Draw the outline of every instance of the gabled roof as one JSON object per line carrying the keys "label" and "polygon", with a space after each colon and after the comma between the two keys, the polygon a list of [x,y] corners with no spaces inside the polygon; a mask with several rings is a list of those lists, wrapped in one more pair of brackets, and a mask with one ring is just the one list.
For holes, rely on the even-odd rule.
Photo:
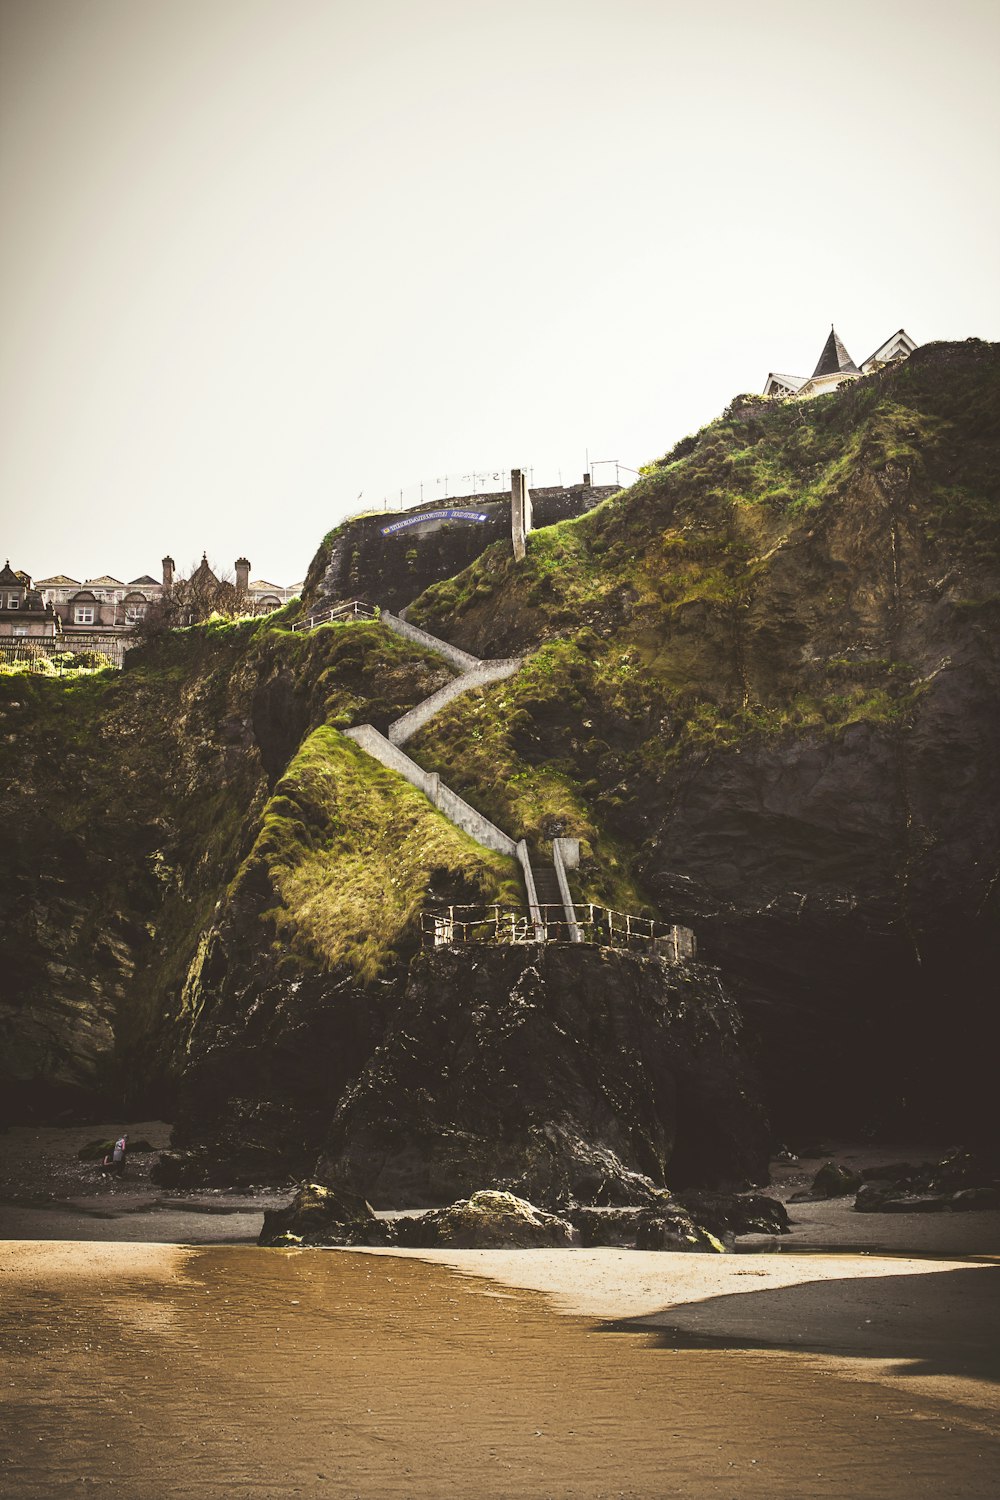
{"label": "gabled roof", "polygon": [[776,372],[769,372],[766,383],[766,386],[773,382],[786,386],[795,392],[806,383],[806,377]]}
{"label": "gabled roof", "polygon": [[12,587],[26,587],[24,578],[12,569],[8,559],[5,564],[4,568],[0,571],[0,586]]}
{"label": "gabled roof", "polygon": [[849,373],[860,374],[860,370],[854,363],[832,325],[831,331],[825,344],[819,360],[811,378],[815,379],[819,376],[840,373]]}
{"label": "gabled roof", "polygon": [[886,352],[899,340],[903,340],[910,350],[919,347],[905,329],[901,328],[887,338],[862,364],[867,365],[876,360],[883,360]]}
{"label": "gabled roof", "polygon": [[139,577],[130,581],[130,587],[143,585],[148,586],[158,586],[160,581],[147,574]]}
{"label": "gabled roof", "polygon": [[55,575],[49,578],[36,580],[35,588],[67,586],[80,587],[80,581],[69,577],[66,575]]}
{"label": "gabled roof", "polygon": [[265,580],[253,580],[248,585],[248,589],[262,591],[279,592],[283,592],[283,586],[272,583]]}
{"label": "gabled roof", "polygon": [[124,587],[124,582],[108,575],[103,575],[85,580],[85,585],[91,587]]}
{"label": "gabled roof", "polygon": [[207,554],[203,553],[202,560],[192,575],[190,582],[209,582],[218,583],[219,581],[211,567],[207,561]]}

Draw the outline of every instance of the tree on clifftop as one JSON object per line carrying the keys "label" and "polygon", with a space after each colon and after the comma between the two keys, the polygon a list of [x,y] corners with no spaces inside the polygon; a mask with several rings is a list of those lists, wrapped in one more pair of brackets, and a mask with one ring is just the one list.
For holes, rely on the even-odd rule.
{"label": "tree on clifftop", "polygon": [[219,576],[209,564],[204,552],[201,563],[193,569],[189,578],[172,579],[163,589],[159,598],[150,604],[144,616],[135,624],[134,633],[140,638],[147,638],[169,629],[200,623],[214,616],[233,618],[251,611],[251,599],[246,589],[239,587],[229,574]]}

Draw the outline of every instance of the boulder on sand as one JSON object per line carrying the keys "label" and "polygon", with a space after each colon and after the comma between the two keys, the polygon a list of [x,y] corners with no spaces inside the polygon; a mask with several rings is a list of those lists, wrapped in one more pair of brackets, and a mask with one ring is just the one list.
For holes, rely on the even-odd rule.
{"label": "boulder on sand", "polygon": [[265,1212],[263,1228],[258,1240],[258,1245],[276,1247],[368,1245],[389,1245],[394,1238],[391,1226],[378,1219],[363,1197],[340,1188],[304,1181],[292,1201],[286,1208]]}
{"label": "boulder on sand", "polygon": [[430,1210],[416,1217],[399,1219],[396,1224],[397,1244],[409,1248],[537,1248],[569,1245],[572,1240],[572,1227],[566,1220],[538,1209],[530,1203],[508,1192],[484,1190],[444,1208]]}
{"label": "boulder on sand", "polygon": [[736,1236],[750,1234],[782,1235],[790,1232],[787,1210],[779,1200],[762,1193],[726,1193],[689,1189],[678,1193],[676,1201],[692,1215],[696,1223],[720,1238],[728,1234]]}
{"label": "boulder on sand", "polygon": [[794,1194],[791,1201],[823,1200],[838,1197],[858,1192],[862,1185],[861,1175],[834,1161],[828,1161],[819,1168],[808,1191]]}

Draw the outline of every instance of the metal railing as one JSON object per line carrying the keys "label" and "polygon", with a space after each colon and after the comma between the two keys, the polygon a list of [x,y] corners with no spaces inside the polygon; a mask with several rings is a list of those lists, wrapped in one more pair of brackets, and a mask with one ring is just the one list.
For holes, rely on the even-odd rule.
{"label": "metal railing", "polygon": [[[479,907],[449,906],[439,911],[421,911],[421,935],[423,947],[433,948],[464,944],[579,943],[657,953],[678,962],[695,958],[695,938],[690,929],[588,903],[573,906],[573,923],[562,905],[542,905],[537,908],[537,917],[526,909],[513,909],[495,905]],[[581,935],[573,936],[574,926]]]}
{"label": "metal railing", "polygon": [[69,670],[73,664],[71,658],[81,653],[99,653],[107,657],[113,667],[121,669],[125,652],[134,643],[120,635],[114,636],[95,633],[87,635],[44,637],[0,637],[0,664],[26,666],[32,671],[47,672],[50,666],[58,671]]}
{"label": "metal railing", "polygon": [[361,619],[366,620],[378,619],[380,612],[379,608],[359,600],[341,602],[327,610],[312,614],[288,626],[291,631],[311,630],[323,624]]}

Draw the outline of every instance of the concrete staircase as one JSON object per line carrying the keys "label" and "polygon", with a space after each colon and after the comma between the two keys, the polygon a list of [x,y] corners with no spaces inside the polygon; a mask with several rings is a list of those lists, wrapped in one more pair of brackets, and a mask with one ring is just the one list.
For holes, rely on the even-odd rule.
{"label": "concrete staircase", "polygon": [[386,737],[369,724],[357,726],[344,732],[359,748],[382,764],[401,775],[422,791],[439,811],[483,847],[518,859],[521,866],[529,912],[540,942],[547,936],[544,909],[560,908],[564,919],[558,924],[575,943],[583,940],[570,894],[566,869],[575,867],[580,849],[577,840],[555,839],[553,866],[530,859],[524,839],[517,843],[444,784],[437,773],[426,772],[400,748],[445,705],[460,694],[513,675],[521,667],[521,658],[481,660],[439,639],[387,611],[380,612],[381,623],[399,635],[435,653],[455,667],[458,676],[389,725]]}

